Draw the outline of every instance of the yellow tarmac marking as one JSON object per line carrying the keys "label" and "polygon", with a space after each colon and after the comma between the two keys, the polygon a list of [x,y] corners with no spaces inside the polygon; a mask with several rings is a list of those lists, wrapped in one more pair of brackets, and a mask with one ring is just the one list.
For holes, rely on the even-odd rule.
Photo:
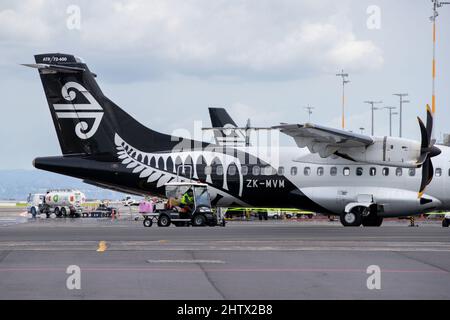
{"label": "yellow tarmac marking", "polygon": [[169,241],[167,240],[160,240],[157,242],[162,243],[166,243]]}
{"label": "yellow tarmac marking", "polygon": [[107,245],[105,241],[100,241],[98,245],[98,249],[95,251],[99,252],[103,252],[106,251],[107,247]]}

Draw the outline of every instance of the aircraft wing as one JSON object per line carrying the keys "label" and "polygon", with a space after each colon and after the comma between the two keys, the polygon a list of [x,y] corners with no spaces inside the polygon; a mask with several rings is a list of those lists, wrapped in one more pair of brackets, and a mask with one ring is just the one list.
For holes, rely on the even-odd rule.
{"label": "aircraft wing", "polygon": [[366,147],[374,143],[374,141],[371,137],[364,135],[327,127],[306,123],[308,124],[281,124],[272,128],[281,130],[281,132],[294,138],[297,145],[301,148],[307,147],[311,153],[318,153],[323,158],[333,155],[343,156],[348,148],[362,147]]}

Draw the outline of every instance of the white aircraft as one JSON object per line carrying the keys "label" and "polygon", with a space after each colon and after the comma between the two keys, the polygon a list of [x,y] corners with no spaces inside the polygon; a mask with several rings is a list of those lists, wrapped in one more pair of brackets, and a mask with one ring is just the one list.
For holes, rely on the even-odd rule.
{"label": "white aircraft", "polygon": [[[164,185],[175,179],[206,182],[214,205],[226,207],[288,207],[340,216],[343,226],[380,226],[384,217],[394,217],[414,215],[436,210],[450,210],[450,150],[444,146],[435,146],[432,138],[433,114],[427,107],[427,126],[419,120],[422,138],[421,142],[393,137],[373,137],[311,124],[282,124],[272,128],[290,136],[295,140],[297,147],[278,148],[276,162],[271,155],[259,154],[257,145],[246,143],[239,136],[239,145],[225,146],[175,137],[146,128],[106,97],[98,86],[94,75],[82,60],[72,55],[55,53],[35,55],[35,63],[26,65],[38,69],[56,129],[63,156],[39,157],[32,162],[36,168],[72,176],[105,188],[143,195],[152,194],[164,195]],[[152,112],[159,112],[155,105]]]}

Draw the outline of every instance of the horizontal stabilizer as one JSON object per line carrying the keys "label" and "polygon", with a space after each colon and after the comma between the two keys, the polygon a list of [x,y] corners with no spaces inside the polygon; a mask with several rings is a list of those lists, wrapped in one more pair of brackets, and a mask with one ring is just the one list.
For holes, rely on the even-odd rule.
{"label": "horizontal stabilizer", "polygon": [[21,64],[24,66],[35,68],[40,70],[52,72],[71,73],[75,73],[84,72],[85,70],[84,68],[59,65],[38,63],[34,64]]}

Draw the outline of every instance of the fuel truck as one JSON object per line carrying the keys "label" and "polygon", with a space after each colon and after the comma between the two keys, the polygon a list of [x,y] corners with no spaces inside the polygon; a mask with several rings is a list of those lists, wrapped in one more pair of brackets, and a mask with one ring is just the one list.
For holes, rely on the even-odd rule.
{"label": "fuel truck", "polygon": [[58,190],[50,190],[45,194],[30,194],[28,198],[28,204],[27,211],[35,217],[39,213],[46,214],[48,218],[53,212],[56,217],[80,217],[84,211],[82,206],[86,200],[85,194],[78,190],[68,189],[60,189]]}

